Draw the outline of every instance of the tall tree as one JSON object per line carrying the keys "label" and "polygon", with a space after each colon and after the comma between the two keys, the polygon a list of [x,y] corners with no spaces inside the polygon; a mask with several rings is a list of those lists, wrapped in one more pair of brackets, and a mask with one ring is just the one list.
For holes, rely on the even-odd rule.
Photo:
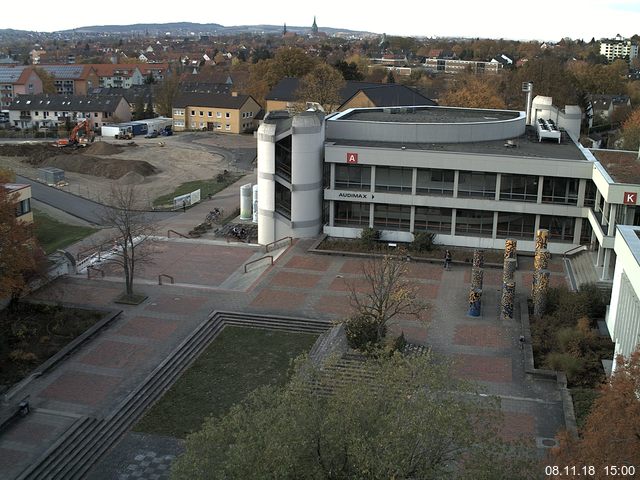
{"label": "tall tree", "polygon": [[108,260],[121,268],[125,282],[125,297],[134,297],[133,285],[137,269],[140,265],[151,262],[150,238],[155,232],[155,226],[151,221],[141,202],[135,185],[123,186],[112,184],[109,206],[105,206],[101,216],[101,224],[114,229],[116,234],[113,244],[112,256]]}
{"label": "tall tree", "polygon": [[304,106],[304,102],[316,102],[320,104],[325,112],[329,113],[334,111],[342,102],[341,95],[341,90],[345,84],[342,74],[337,69],[326,64],[318,64],[315,68],[301,79],[299,90],[297,92],[297,97]]}
{"label": "tall tree", "polygon": [[380,343],[391,320],[399,315],[408,316],[421,320],[428,306],[418,299],[417,285],[407,280],[407,263],[398,257],[387,255],[383,257],[371,259],[363,265],[364,288],[352,283],[348,285],[350,303],[356,317],[361,321],[365,321],[376,328],[376,343]]}
{"label": "tall tree", "polygon": [[358,478],[379,479],[455,478],[460,479],[525,479],[538,477],[529,452],[501,441],[498,433],[500,421],[497,401],[475,395],[470,385],[455,379],[447,368],[428,355],[403,356],[395,355],[389,358],[368,361],[356,372],[343,376],[330,364],[321,370],[307,360],[297,360],[290,383],[280,388],[271,386],[256,390],[222,417],[207,419],[201,431],[188,436],[185,453],[174,465],[172,476],[173,480],[190,479],[344,479]]}
{"label": "tall tree", "polygon": [[611,477],[620,475],[620,467],[633,465],[637,470],[629,478],[640,475],[638,460],[640,456],[640,401],[637,397],[640,393],[640,347],[626,359],[620,356],[617,360],[618,367],[607,383],[603,385],[599,396],[595,401],[578,438],[565,432],[559,435],[559,445],[552,453],[553,465],[585,465],[594,466],[597,474],[589,478],[601,478],[605,476],[605,467],[616,466],[618,473],[611,473]]}
{"label": "tall tree", "polygon": [[344,80],[349,81],[360,81],[364,79],[364,75],[360,72],[357,64],[353,61],[349,63],[343,60],[340,60],[333,66],[342,73]]}
{"label": "tall tree", "polygon": [[455,80],[453,85],[440,100],[440,105],[474,108],[490,108],[501,109],[505,108],[505,102],[501,97],[496,82],[496,78],[489,76],[478,76],[470,73],[459,75]]}
{"label": "tall tree", "polygon": [[142,95],[141,95],[136,98],[134,108],[134,119],[136,120],[140,120],[144,118],[145,118],[145,108],[144,99]]}
{"label": "tall tree", "polygon": [[48,94],[54,94],[58,91],[55,86],[55,78],[53,74],[51,74],[42,68],[40,67],[34,69],[36,73],[42,82],[43,88],[43,93]]}
{"label": "tall tree", "polygon": [[638,108],[629,115],[622,125],[623,148],[626,150],[638,150],[640,147],[640,108]]}
{"label": "tall tree", "polygon": [[39,260],[41,253],[33,237],[31,225],[23,223],[16,217],[17,203],[16,195],[3,185],[12,182],[15,178],[12,172],[0,169],[0,300],[9,297],[13,300],[18,300],[30,278],[39,267]]}
{"label": "tall tree", "polygon": [[158,86],[155,94],[157,101],[158,113],[163,116],[172,117],[172,113],[173,103],[178,93],[179,87],[179,75],[177,71],[171,74],[166,76],[162,82]]}

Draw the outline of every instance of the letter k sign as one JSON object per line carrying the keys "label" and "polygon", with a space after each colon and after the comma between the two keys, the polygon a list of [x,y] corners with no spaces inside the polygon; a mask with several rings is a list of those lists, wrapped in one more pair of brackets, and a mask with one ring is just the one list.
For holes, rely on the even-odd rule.
{"label": "letter k sign", "polygon": [[635,205],[637,202],[637,196],[638,196],[637,192],[624,192],[624,195],[623,204],[628,205]]}

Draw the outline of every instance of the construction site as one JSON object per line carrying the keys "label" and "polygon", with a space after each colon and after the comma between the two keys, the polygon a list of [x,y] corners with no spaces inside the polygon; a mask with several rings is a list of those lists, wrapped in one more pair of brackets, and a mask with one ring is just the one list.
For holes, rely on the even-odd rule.
{"label": "construction site", "polygon": [[43,180],[40,170],[44,167],[54,167],[64,171],[64,181],[56,183],[57,187],[68,192],[103,203],[108,203],[109,194],[114,183],[118,185],[135,185],[139,187],[139,196],[151,205],[155,199],[170,192],[183,183],[198,180],[212,179],[226,171],[239,174],[250,173],[255,155],[255,140],[249,136],[219,139],[212,135],[195,133],[158,139],[147,139],[136,137],[134,141],[112,140],[106,141],[96,136],[95,141],[82,145],[61,146],[50,142],[28,142],[0,144],[0,167],[12,170],[18,175],[34,180]]}

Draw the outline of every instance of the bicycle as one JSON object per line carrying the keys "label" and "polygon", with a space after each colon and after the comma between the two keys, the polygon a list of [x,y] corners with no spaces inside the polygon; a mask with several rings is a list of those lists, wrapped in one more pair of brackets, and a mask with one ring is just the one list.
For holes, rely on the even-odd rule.
{"label": "bicycle", "polygon": [[221,208],[217,208],[217,207],[210,211],[207,215],[205,221],[209,223],[218,223],[222,217],[223,215],[223,209]]}

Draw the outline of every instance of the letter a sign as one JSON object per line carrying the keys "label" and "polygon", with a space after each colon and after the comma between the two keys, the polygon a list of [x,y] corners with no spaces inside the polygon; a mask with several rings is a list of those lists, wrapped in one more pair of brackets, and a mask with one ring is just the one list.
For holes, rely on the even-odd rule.
{"label": "letter a sign", "polygon": [[347,163],[350,164],[357,164],[358,162],[358,153],[347,153],[346,155]]}
{"label": "letter a sign", "polygon": [[639,195],[635,192],[624,192],[624,196],[623,203],[626,205],[635,205],[637,202],[637,197]]}

